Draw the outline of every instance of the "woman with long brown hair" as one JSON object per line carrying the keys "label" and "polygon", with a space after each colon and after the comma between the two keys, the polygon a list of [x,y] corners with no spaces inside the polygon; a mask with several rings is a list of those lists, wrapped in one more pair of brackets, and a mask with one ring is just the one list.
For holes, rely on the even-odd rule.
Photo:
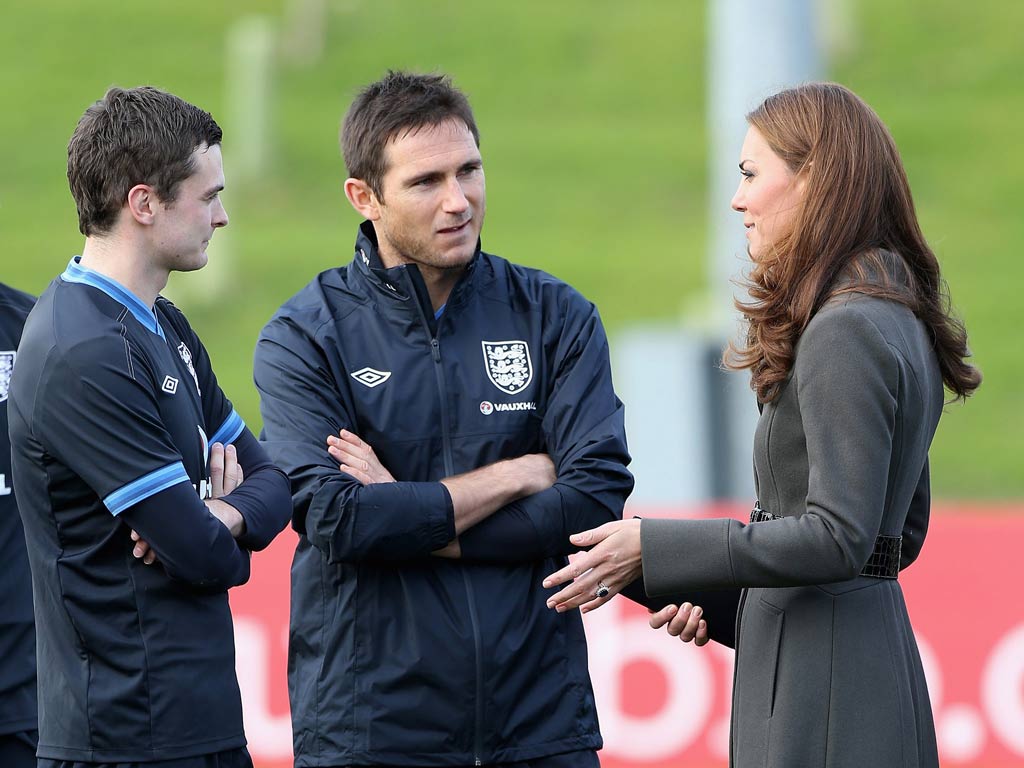
{"label": "woman with long brown hair", "polygon": [[[727,349],[726,365],[748,370],[762,411],[753,442],[757,501],[747,526],[734,520],[624,520],[572,536],[572,543],[592,549],[546,580],[548,587],[574,580],[548,602],[555,610],[595,609],[640,577],[649,597],[711,589],[742,589],[737,612],[731,760],[732,766],[937,766],[938,760],[927,686],[897,575],[918,556],[926,534],[930,497],[927,453],[943,407],[944,387],[958,400],[977,389],[982,376],[970,363],[964,327],[952,314],[937,260],[922,235],[898,151],[884,124],[862,100],[841,85],[816,83],[778,92],[750,113],[739,165],[741,178],[731,206],[742,214],[752,263],[748,301],[737,304],[747,322],[746,340]],[[652,624],[686,640],[706,641],[709,627],[696,607],[671,605],[652,616]]]}

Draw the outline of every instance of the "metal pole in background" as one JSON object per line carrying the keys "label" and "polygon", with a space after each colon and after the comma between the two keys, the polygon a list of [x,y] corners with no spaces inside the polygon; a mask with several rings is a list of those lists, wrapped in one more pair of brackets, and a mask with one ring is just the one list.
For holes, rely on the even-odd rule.
{"label": "metal pole in background", "polygon": [[[746,272],[748,260],[740,215],[729,207],[739,181],[739,153],[747,128],[745,115],[767,96],[780,89],[822,77],[821,57],[817,42],[816,3],[811,0],[713,0],[708,3],[708,48],[709,206],[709,277],[715,323],[723,340],[735,337],[740,329],[733,299],[746,297],[745,291],[734,282]],[[711,422],[708,426],[712,459],[711,498],[740,499],[752,497],[751,448],[757,412],[746,373],[726,373],[708,365],[709,406],[704,410]],[[709,363],[715,358],[711,350]]]}
{"label": "metal pole in background", "polygon": [[645,508],[694,507],[718,500],[753,500],[751,449],[758,412],[747,372],[727,373],[720,369],[721,354],[727,340],[736,336],[740,325],[733,299],[746,293],[732,282],[741,277],[748,262],[740,215],[729,206],[740,177],[737,165],[746,127],[745,115],[771,92],[821,76],[816,10],[833,12],[832,5],[846,0],[713,0],[707,3],[708,25],[709,228],[708,289],[701,314],[679,322],[638,324],[618,333],[611,347],[616,388],[626,406],[626,425],[636,485],[629,503]]}

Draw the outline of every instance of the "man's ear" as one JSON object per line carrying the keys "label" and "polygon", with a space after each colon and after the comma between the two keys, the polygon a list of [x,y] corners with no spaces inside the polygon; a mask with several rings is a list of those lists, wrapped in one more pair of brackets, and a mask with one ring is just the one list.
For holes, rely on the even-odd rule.
{"label": "man's ear", "polygon": [[348,178],[344,183],[345,194],[353,208],[367,220],[374,221],[380,219],[380,203],[375,193],[365,181],[355,178]]}
{"label": "man's ear", "polygon": [[127,196],[127,208],[137,223],[144,225],[151,225],[154,220],[154,215],[158,201],[155,191],[150,185],[138,184],[130,189]]}

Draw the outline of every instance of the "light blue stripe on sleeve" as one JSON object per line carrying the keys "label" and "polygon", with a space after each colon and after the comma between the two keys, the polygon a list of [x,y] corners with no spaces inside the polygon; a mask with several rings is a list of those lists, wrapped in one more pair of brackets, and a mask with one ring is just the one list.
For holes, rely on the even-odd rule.
{"label": "light blue stripe on sleeve", "polygon": [[244,422],[238,413],[233,409],[231,413],[220,427],[210,439],[210,444],[219,442],[225,445],[232,443],[241,433],[245,427]]}
{"label": "light blue stripe on sleeve", "polygon": [[126,485],[110,494],[102,502],[115,517],[124,510],[153,495],[171,486],[181,482],[192,483],[183,467],[182,462],[178,461],[147,474]]}

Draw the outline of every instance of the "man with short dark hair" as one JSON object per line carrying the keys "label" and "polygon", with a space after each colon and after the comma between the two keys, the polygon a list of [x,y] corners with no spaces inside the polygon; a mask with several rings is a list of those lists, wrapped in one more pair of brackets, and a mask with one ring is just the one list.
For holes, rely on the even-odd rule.
{"label": "man with short dark hair", "polygon": [[39,765],[47,768],[94,763],[209,768],[252,766],[245,746],[227,590],[248,580],[251,550],[263,549],[288,521],[288,480],[268,458],[219,387],[205,349],[181,312],[159,295],[171,272],[201,269],[212,234],[229,221],[218,196],[224,186],[219,127],[209,114],[169,93],[145,87],[111,90],[84,113],[68,145],[68,177],[86,239],[84,249],[42,295],[27,320],[11,384],[9,410],[14,472],[32,572],[39,657]]}
{"label": "man with short dark hair", "polygon": [[36,664],[31,579],[23,529],[17,506],[11,469],[7,411],[9,384],[25,319],[34,303],[34,297],[0,283],[0,562],[3,568],[3,588],[0,592],[0,766],[7,768],[35,768],[37,735]]}
{"label": "man with short dark hair", "polygon": [[612,390],[606,338],[596,309],[571,287],[546,274],[480,251],[485,204],[484,172],[475,122],[466,98],[444,76],[390,73],[358,94],[345,119],[342,135],[348,200],[363,217],[352,264],[324,272],[285,305],[266,326],[257,344],[255,366],[268,450],[291,477],[298,544],[292,570],[289,680],[296,766],[495,766],[585,768],[598,765],[599,732],[580,615],[547,612],[541,581],[553,566],[566,563],[568,534],[619,518],[631,486],[621,404]]}

